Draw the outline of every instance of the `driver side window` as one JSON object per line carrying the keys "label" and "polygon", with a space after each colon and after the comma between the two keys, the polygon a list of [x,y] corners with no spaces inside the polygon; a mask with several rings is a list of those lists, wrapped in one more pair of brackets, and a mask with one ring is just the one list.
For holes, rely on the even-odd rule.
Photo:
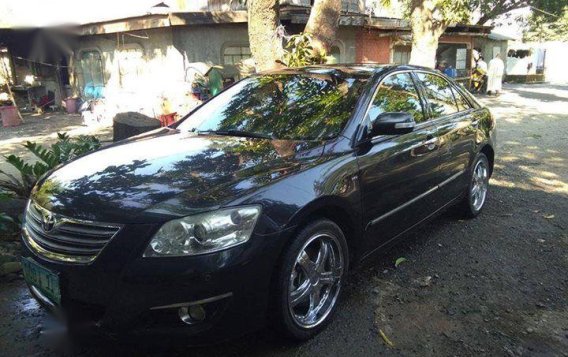
{"label": "driver side window", "polygon": [[383,80],[376,93],[368,113],[368,118],[375,118],[380,114],[386,112],[406,112],[412,114],[416,123],[420,123],[425,121],[422,105],[417,90],[411,77],[410,73],[396,73]]}

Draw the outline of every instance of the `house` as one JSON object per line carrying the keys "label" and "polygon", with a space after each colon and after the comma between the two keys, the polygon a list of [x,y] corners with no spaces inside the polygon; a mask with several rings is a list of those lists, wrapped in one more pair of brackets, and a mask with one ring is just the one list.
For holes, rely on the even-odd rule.
{"label": "house", "polygon": [[[0,29],[0,55],[5,65],[1,68],[5,78],[9,83],[19,108],[24,111],[39,107],[44,108],[57,105],[68,95],[69,75],[69,68],[66,61],[74,55],[70,47],[64,48],[53,45],[52,38],[44,31],[40,29]],[[2,88],[0,93],[6,89]],[[0,83],[1,86],[7,83]]]}
{"label": "house", "polygon": [[[240,1],[222,0],[178,0],[174,8],[162,3],[156,5],[146,14],[123,18],[80,24],[74,31],[76,37],[72,47],[72,54],[66,58],[70,91],[84,98],[105,97],[117,111],[138,111],[154,117],[169,112],[185,113],[192,107],[196,91],[195,82],[210,73],[211,68],[228,81],[235,81],[247,73],[247,61],[251,56],[248,40],[246,7]],[[411,35],[409,24],[392,9],[369,10],[364,0],[343,0],[337,40],[330,53],[338,63],[407,63],[410,57]],[[468,79],[472,61],[472,51],[478,39],[488,37],[491,28],[483,26],[457,25],[449,28],[439,41],[438,58],[453,66],[461,78]],[[302,32],[309,15],[311,0],[281,0],[280,17],[287,35]]]}
{"label": "house", "polygon": [[516,38],[509,36],[501,34],[495,31],[491,31],[487,36],[481,37],[477,37],[474,42],[474,48],[479,50],[480,54],[484,57],[485,61],[488,62],[495,57],[498,53],[501,54],[503,61],[507,57],[509,42],[516,40]]}

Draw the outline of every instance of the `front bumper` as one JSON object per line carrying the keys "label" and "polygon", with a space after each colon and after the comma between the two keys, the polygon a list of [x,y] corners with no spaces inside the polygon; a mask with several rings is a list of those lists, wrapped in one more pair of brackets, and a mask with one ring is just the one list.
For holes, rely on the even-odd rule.
{"label": "front bumper", "polygon": [[[157,228],[153,225],[131,225],[126,227],[106,245],[95,261],[89,264],[72,264],[50,261],[37,254],[24,242],[23,257],[29,257],[39,264],[59,275],[61,292],[61,304],[57,306],[37,295],[38,290],[31,287],[32,293],[40,303],[61,315],[70,323],[88,324],[109,332],[119,333],[123,332],[178,333],[204,338],[227,338],[256,329],[263,325],[268,307],[271,280],[275,265],[284,244],[288,238],[291,229],[265,235],[253,235],[247,243],[222,251],[198,256],[162,258],[143,258],[142,253],[151,237]],[[189,324],[179,319],[180,308],[200,304],[206,312],[205,320]]]}

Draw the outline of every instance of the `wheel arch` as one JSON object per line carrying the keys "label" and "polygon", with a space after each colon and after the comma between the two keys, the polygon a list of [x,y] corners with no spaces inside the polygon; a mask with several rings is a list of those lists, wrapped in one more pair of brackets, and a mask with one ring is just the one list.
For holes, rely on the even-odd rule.
{"label": "wheel arch", "polygon": [[362,238],[360,215],[354,212],[359,210],[354,209],[351,204],[344,199],[337,197],[330,196],[320,198],[310,203],[294,214],[287,226],[294,227],[292,237],[295,237],[300,230],[309,223],[321,218],[328,219],[337,224],[344,233],[348,247],[350,262],[354,262],[354,258],[359,254]]}
{"label": "wheel arch", "polygon": [[487,158],[489,162],[490,170],[490,176],[491,176],[493,172],[494,166],[495,153],[493,148],[490,144],[486,144],[481,148],[480,152],[484,154]]}

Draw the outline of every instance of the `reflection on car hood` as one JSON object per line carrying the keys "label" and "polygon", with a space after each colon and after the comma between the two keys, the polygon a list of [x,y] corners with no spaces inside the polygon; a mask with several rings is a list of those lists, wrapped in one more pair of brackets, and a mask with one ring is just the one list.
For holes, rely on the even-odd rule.
{"label": "reflection on car hood", "polygon": [[220,136],[205,136],[168,129],[118,145],[111,146],[78,159],[58,169],[39,183],[32,194],[33,199],[45,208],[70,217],[109,222],[133,223],[164,219],[164,214],[186,215],[222,206],[241,196],[313,164],[323,151],[323,143],[298,141],[257,139]]}

